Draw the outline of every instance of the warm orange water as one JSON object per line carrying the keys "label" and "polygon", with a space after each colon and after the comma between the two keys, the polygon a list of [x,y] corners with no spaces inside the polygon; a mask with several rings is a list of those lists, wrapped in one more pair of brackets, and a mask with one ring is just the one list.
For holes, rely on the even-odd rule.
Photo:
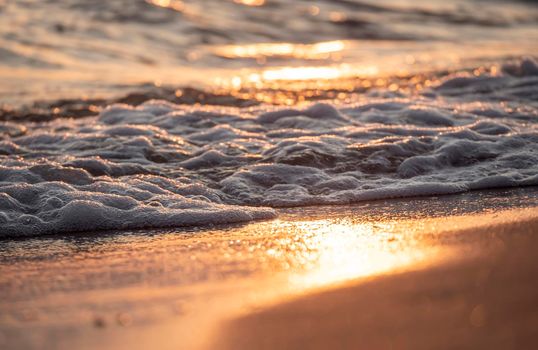
{"label": "warm orange water", "polygon": [[[0,102],[16,106],[38,100],[55,100],[59,98],[110,97],[140,88],[141,84],[189,85],[232,92],[240,88],[289,88],[289,81],[310,81],[307,86],[310,90],[312,81],[332,81],[335,86],[344,78],[405,74],[444,69],[455,70],[508,56],[532,55],[536,52],[538,8],[531,2],[497,2],[493,4],[470,0],[445,1],[355,0],[342,2],[322,1],[311,4],[307,2],[276,0],[268,1],[164,0],[112,1],[99,4],[88,0],[66,0],[51,2],[26,0],[0,2],[0,43],[4,59],[0,61],[0,76],[4,83],[0,89]],[[267,102],[292,103],[281,97],[276,99],[264,97]],[[299,84],[292,88],[297,91],[305,87]],[[328,88],[326,82],[318,88]]]}

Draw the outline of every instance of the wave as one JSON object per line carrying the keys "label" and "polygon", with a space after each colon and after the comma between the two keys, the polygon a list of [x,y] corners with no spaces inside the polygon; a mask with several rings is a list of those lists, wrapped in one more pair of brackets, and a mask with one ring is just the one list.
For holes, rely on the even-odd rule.
{"label": "wave", "polygon": [[454,74],[424,93],[407,95],[373,91],[357,102],[345,104],[315,103],[304,109],[274,107],[263,105],[245,108],[176,105],[165,101],[153,100],[136,107],[124,104],[111,105],[96,116],[78,119],[59,119],[46,122],[0,122],[0,237],[84,231],[230,223],[276,217],[275,207],[346,203],[385,198],[446,194],[486,188],[538,185],[538,63],[529,58],[504,65],[497,74]]}

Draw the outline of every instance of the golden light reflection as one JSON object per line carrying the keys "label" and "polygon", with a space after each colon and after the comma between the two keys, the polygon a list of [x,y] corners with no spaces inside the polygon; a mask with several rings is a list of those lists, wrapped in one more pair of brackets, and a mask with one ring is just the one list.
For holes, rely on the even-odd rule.
{"label": "golden light reflection", "polygon": [[309,102],[323,100],[357,101],[364,97],[363,93],[374,88],[386,89],[392,92],[411,94],[419,92],[425,87],[439,83],[439,78],[428,74],[412,74],[405,72],[395,75],[382,75],[377,65],[352,65],[343,63],[338,65],[324,66],[276,67],[258,71],[250,70],[242,70],[240,74],[225,78],[220,76],[213,79],[214,94],[228,95],[247,100],[255,100],[266,103],[278,105],[298,105]]}
{"label": "golden light reflection", "polygon": [[346,20],[347,16],[342,12],[331,12],[329,15],[329,19],[333,22],[342,22]]}
{"label": "golden light reflection", "polygon": [[[334,66],[311,66],[289,67],[282,67],[271,69],[267,69],[260,72],[253,72],[235,76],[228,80],[217,78],[213,83],[224,88],[232,88],[237,90],[243,88],[256,87],[257,89],[270,88],[272,89],[279,88],[278,82],[282,82],[283,88],[285,84],[286,90],[307,89],[311,87],[309,81],[313,80],[328,81],[342,78],[357,77],[370,77],[376,75],[378,71],[376,66],[355,67],[345,64]],[[297,86],[294,88],[288,84],[293,81]],[[317,85],[322,88],[327,86],[321,82]]]}
{"label": "golden light reflection", "polygon": [[254,82],[261,80],[266,80],[270,81],[277,80],[301,80],[324,79],[337,79],[346,73],[341,69],[337,67],[284,67],[286,68],[271,69],[263,71],[261,74],[251,74],[249,77],[249,81]]}
{"label": "golden light reflection", "polygon": [[265,0],[234,0],[234,2],[240,4],[248,6],[254,6],[252,7],[262,6],[265,4]]}
{"label": "golden light reflection", "polygon": [[320,8],[318,6],[312,5],[308,7],[308,13],[313,16],[315,16],[319,15],[320,11]]}
{"label": "golden light reflection", "polygon": [[347,42],[340,40],[335,41],[321,42],[313,44],[274,43],[266,43],[243,45],[228,45],[219,47],[215,49],[215,54],[228,58],[248,58],[271,57],[276,57],[280,56],[291,57],[299,59],[321,59],[328,58],[328,54],[339,52],[345,49]]}
{"label": "golden light reflection", "polygon": [[265,103],[285,105],[301,104],[306,101],[337,98],[342,100],[350,97],[354,92],[362,92],[373,85],[369,80],[378,74],[378,66],[354,66],[347,64],[338,64],[340,65],[324,66],[278,67],[257,71],[244,71],[240,74],[229,78],[216,77],[212,83],[218,88],[213,91],[217,94],[229,95],[248,100],[254,99]]}
{"label": "golden light reflection", "polygon": [[293,224],[293,231],[302,233],[300,241],[295,240],[291,242],[289,238],[281,238],[277,245],[283,249],[273,248],[266,253],[273,258],[286,257],[293,257],[290,266],[304,266],[303,270],[290,274],[289,279],[293,288],[302,289],[327,285],[356,278],[375,275],[386,272],[403,269],[411,265],[425,260],[435,252],[434,248],[426,248],[408,237],[403,237],[401,233],[396,231],[395,227],[402,228],[402,224],[395,225],[389,221],[380,223],[370,222],[359,223],[348,220],[322,219],[322,220],[299,222]]}
{"label": "golden light reflection", "polygon": [[147,3],[160,7],[167,8],[180,12],[181,12],[185,9],[185,5],[182,1],[178,0],[146,0]]}

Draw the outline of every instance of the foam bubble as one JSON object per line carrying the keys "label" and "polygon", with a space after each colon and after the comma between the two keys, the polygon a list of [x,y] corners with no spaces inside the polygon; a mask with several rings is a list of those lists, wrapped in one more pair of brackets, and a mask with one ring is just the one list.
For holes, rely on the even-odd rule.
{"label": "foam bubble", "polygon": [[422,96],[384,97],[342,105],[313,104],[305,108],[277,108],[264,106],[253,109],[178,106],[162,101],[152,101],[136,107],[125,105],[111,105],[97,116],[81,120],[56,120],[44,123],[1,123],[0,156],[0,235],[25,235],[115,229],[217,224],[275,217],[275,212],[269,207],[348,203],[366,200],[423,195],[435,195],[497,187],[538,185],[538,80],[535,73],[536,61],[525,59],[519,62],[506,64],[499,75],[464,76],[455,74]]}

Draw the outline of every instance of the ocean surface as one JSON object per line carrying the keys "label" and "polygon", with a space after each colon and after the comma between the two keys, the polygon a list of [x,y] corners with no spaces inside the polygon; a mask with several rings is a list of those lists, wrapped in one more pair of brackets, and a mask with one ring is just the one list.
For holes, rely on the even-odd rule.
{"label": "ocean surface", "polygon": [[274,208],[328,204],[345,204],[377,199],[438,195],[490,188],[538,185],[538,6],[533,2],[469,1],[307,1],[259,0],[213,1],[134,0],[97,2],[88,0],[0,1],[0,78],[0,237],[91,231],[224,224],[276,217]]}
{"label": "ocean surface", "polygon": [[0,0],[0,100],[2,104],[18,106],[40,100],[56,100],[62,98],[105,97],[131,90],[135,87],[146,88],[164,84],[232,88],[247,85],[265,85],[276,80],[315,79],[417,72],[473,66],[486,60],[494,61],[499,57],[534,54],[538,47],[538,5],[535,1],[443,0],[322,0],[318,1],[284,0],[114,0],[108,1],[76,0]]}

